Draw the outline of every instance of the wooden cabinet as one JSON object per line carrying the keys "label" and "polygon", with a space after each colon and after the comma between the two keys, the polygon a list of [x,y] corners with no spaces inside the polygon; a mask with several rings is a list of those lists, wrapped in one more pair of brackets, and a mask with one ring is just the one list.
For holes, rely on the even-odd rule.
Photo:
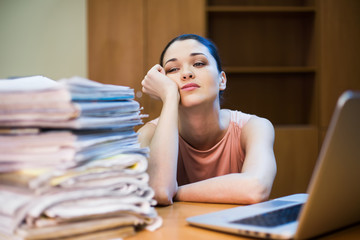
{"label": "wooden cabinet", "polygon": [[317,118],[315,109],[317,105],[316,94],[316,37],[315,27],[316,23],[316,10],[312,0],[310,5],[299,5],[298,1],[208,1],[207,9],[208,17],[208,35],[218,46],[229,81],[225,99],[224,107],[239,109],[265,117],[272,121],[276,125],[308,125],[315,124]]}
{"label": "wooden cabinet", "polygon": [[278,167],[278,173],[273,187],[272,197],[299,192],[305,192],[338,97],[347,89],[360,90],[360,62],[357,56],[360,51],[360,2],[356,0],[276,0],[272,1],[262,0],[208,0],[206,4],[207,22],[207,34],[218,46],[228,78],[228,82],[223,107],[237,109],[268,118],[275,125],[276,137],[274,148]]}
{"label": "wooden cabinet", "polygon": [[228,86],[225,92],[225,98],[224,107],[239,109],[265,117],[272,121],[276,125],[287,125],[291,124],[302,125],[315,124],[317,118],[315,109],[317,105],[316,92],[316,34],[315,30],[316,10],[312,2],[308,5],[299,5],[298,1],[214,1],[209,0],[206,8],[208,17],[207,34],[218,46],[222,59],[225,71],[228,77]]}
{"label": "wooden cabinet", "polygon": [[317,126],[318,116],[318,85],[317,66],[318,56],[317,7],[315,1],[268,1],[254,0],[250,1],[242,0],[208,0],[206,8],[207,14],[207,34],[218,46],[228,80],[223,103],[224,108],[236,109],[270,119],[276,129],[276,139],[274,148],[278,167],[278,172],[272,193],[272,197],[280,196],[297,192],[305,192],[318,152],[318,130]]}

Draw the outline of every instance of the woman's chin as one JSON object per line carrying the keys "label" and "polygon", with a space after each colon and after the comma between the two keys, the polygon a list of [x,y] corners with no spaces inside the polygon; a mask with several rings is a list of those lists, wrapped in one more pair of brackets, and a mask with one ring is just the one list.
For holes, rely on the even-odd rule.
{"label": "woman's chin", "polygon": [[218,96],[216,95],[212,96],[212,97],[200,95],[200,94],[190,94],[188,95],[181,95],[180,98],[180,106],[188,108],[191,107],[204,106],[209,105],[213,105],[215,102],[216,104],[216,99],[218,99]]}
{"label": "woman's chin", "polygon": [[189,108],[198,106],[202,103],[201,102],[197,101],[188,101],[190,100],[184,101],[180,100],[180,106],[185,108]]}

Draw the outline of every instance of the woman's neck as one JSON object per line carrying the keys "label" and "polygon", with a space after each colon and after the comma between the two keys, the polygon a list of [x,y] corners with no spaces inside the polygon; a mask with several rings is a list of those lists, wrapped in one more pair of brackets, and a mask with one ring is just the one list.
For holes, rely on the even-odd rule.
{"label": "woman's neck", "polygon": [[190,108],[179,108],[179,133],[185,141],[193,147],[199,150],[206,150],[211,148],[223,138],[229,125],[230,120],[228,111],[221,110],[218,104],[214,106],[209,106],[207,107],[201,106]]}

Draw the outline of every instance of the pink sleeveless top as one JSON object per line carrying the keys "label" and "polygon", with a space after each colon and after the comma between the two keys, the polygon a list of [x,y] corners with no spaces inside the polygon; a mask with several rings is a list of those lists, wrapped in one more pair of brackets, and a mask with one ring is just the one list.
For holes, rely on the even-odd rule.
{"label": "pink sleeveless top", "polygon": [[[198,150],[189,145],[180,135],[179,138],[179,152],[178,159],[177,180],[179,186],[186,184],[195,182],[222,175],[241,172],[245,156],[240,143],[241,130],[250,118],[252,115],[243,113],[239,111],[231,111],[231,120],[227,131],[223,138],[215,145],[211,149],[205,150]],[[158,118],[149,122],[157,125]]]}

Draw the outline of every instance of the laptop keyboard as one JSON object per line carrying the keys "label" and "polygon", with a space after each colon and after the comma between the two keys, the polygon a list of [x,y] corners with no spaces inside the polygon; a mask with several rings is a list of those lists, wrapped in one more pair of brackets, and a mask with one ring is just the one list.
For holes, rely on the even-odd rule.
{"label": "laptop keyboard", "polygon": [[277,226],[296,221],[301,208],[303,204],[298,204],[293,206],[292,206],[281,209],[276,210],[262,214],[256,215],[255,216],[233,221],[230,223],[242,224],[259,226],[266,227],[273,227]]}

